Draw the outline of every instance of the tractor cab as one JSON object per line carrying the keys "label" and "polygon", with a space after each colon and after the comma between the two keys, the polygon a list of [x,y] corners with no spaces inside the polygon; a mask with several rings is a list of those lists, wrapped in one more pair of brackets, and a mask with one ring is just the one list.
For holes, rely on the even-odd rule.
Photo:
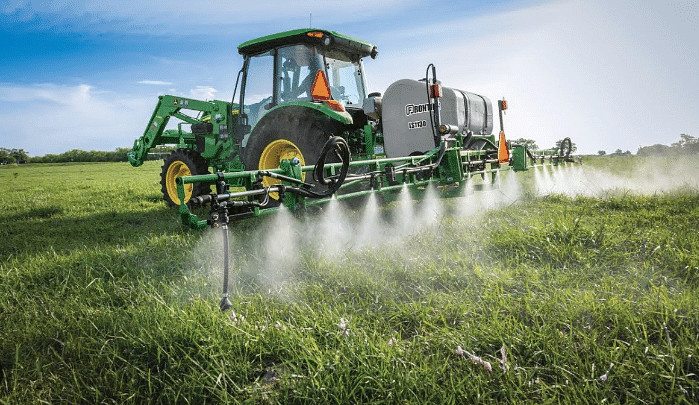
{"label": "tractor cab", "polygon": [[300,29],[267,36],[243,43],[237,48],[244,57],[243,74],[239,105],[243,106],[239,119],[244,135],[241,144],[246,149],[251,134],[262,118],[274,109],[283,106],[302,106],[318,111],[343,123],[351,122],[351,117],[347,110],[359,110],[366,95],[366,86],[361,59],[367,56],[376,57],[377,51],[374,45],[336,32],[312,29]]}

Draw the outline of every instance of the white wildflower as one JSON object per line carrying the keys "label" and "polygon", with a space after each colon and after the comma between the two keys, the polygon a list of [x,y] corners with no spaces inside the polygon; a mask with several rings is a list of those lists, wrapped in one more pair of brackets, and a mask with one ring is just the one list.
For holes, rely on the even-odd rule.
{"label": "white wildflower", "polygon": [[234,323],[234,324],[238,324],[244,320],[244,318],[241,314],[241,316],[235,315],[237,314],[233,311],[232,310],[229,316],[230,321]]}
{"label": "white wildflower", "polygon": [[457,348],[457,354],[462,353],[468,356],[471,361],[475,364],[479,364],[483,366],[488,372],[492,372],[492,366],[489,362],[482,359],[482,358],[462,349],[459,345]]}
{"label": "white wildflower", "polygon": [[604,374],[599,377],[599,379],[601,382],[605,382],[608,380],[609,374],[611,370],[614,365],[615,364],[611,363],[609,368]]}
{"label": "white wildflower", "polygon": [[499,352],[500,352],[501,357],[500,361],[500,365],[503,372],[507,372],[508,368],[507,361],[506,348],[504,344],[503,344]]}

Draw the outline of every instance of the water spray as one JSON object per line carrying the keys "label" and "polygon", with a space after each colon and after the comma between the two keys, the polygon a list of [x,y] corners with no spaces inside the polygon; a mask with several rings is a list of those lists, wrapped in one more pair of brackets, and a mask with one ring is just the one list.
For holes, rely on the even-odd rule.
{"label": "water spray", "polygon": [[[516,172],[542,168],[543,172],[536,174],[546,182],[555,184],[560,178],[558,171],[547,172],[545,167],[556,167],[577,163],[571,155],[572,143],[568,137],[562,140],[559,148],[537,151],[530,150],[522,144],[508,147],[502,130],[498,141],[494,135],[478,135],[469,129],[441,123],[439,113],[442,90],[433,76],[430,91],[431,118],[435,121],[436,147],[424,153],[413,153],[408,156],[354,160],[349,143],[342,137],[331,135],[324,144],[314,165],[302,165],[302,159],[286,152],[279,154],[279,167],[275,169],[219,172],[212,174],[176,177],[177,194],[181,202],[178,208],[182,224],[198,230],[207,227],[220,228],[223,236],[223,291],[219,306],[223,312],[232,306],[228,298],[229,260],[229,222],[237,220],[277,213],[283,209],[296,214],[318,205],[381,194],[387,202],[398,200],[401,213],[396,222],[401,228],[402,235],[413,231],[415,215],[412,199],[422,195],[428,197],[426,205],[433,205],[435,189],[439,188],[441,197],[460,197],[472,191],[500,189],[502,171]],[[216,192],[185,199],[185,185],[203,185],[216,184]],[[210,206],[209,219],[199,219],[192,208]],[[428,221],[429,211],[417,213],[422,221]],[[479,197],[476,209],[489,209]],[[506,104],[504,100],[499,103],[501,117]],[[329,240],[341,242],[338,237],[329,236]],[[473,183],[473,179],[479,177],[481,181]]]}

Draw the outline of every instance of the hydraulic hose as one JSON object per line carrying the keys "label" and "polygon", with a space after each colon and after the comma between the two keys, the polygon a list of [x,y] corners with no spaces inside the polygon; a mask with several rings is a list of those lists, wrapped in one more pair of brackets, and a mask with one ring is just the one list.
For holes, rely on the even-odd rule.
{"label": "hydraulic hose", "polygon": [[440,166],[441,162],[446,151],[447,146],[447,142],[445,141],[440,144],[440,148],[438,156],[436,161],[432,164],[432,168],[431,170],[433,173],[435,169]]}
{"label": "hydraulic hose", "polygon": [[569,158],[570,155],[572,150],[572,143],[570,138],[566,136],[561,142],[559,148],[559,156],[561,156],[565,158]]}
{"label": "hydraulic hose", "polygon": [[[328,186],[327,190],[319,192],[314,192],[307,189],[294,187],[286,187],[286,191],[306,197],[315,198],[323,198],[328,197],[335,193],[339,189],[346,179],[349,170],[350,158],[350,150],[346,141],[342,137],[336,136],[332,136],[325,144],[315,165],[313,172],[313,176],[316,181],[322,185]],[[333,153],[339,158],[342,163],[339,175],[326,178],[324,174],[326,159],[329,153]]]}
{"label": "hydraulic hose", "polygon": [[439,102],[436,98],[433,103],[430,91],[430,84],[429,77],[430,67],[432,70],[432,74],[433,84],[437,84],[436,73],[436,67],[432,63],[427,66],[425,77],[425,85],[426,89],[427,101],[432,107],[432,111],[429,116],[430,116],[430,123],[433,136],[436,145],[438,138],[436,131],[436,127],[439,127],[440,123],[439,106]]}

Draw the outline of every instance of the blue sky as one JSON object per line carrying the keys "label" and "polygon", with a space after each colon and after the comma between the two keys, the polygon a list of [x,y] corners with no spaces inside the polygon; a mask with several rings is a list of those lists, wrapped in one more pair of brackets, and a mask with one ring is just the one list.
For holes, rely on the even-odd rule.
{"label": "blue sky", "polygon": [[584,154],[620,149],[635,152],[639,146],[677,142],[680,132],[699,137],[699,3],[695,0],[670,0],[662,3],[624,0],[480,1],[385,0],[325,1],[181,1],[122,0],[113,2],[76,0],[30,1],[0,0],[0,147],[23,148],[32,156],[64,152],[71,149],[106,150],[130,146],[144,129],[160,94],[174,94],[198,98],[230,100],[242,60],[235,49],[240,42],[270,33],[312,25],[341,32],[375,43],[379,49],[378,59],[365,61],[370,91],[383,91],[398,78],[421,78],[428,63],[435,63],[442,84],[488,96],[493,101],[504,96],[511,106],[504,120],[508,138],[531,138],[546,147],[569,135]]}

